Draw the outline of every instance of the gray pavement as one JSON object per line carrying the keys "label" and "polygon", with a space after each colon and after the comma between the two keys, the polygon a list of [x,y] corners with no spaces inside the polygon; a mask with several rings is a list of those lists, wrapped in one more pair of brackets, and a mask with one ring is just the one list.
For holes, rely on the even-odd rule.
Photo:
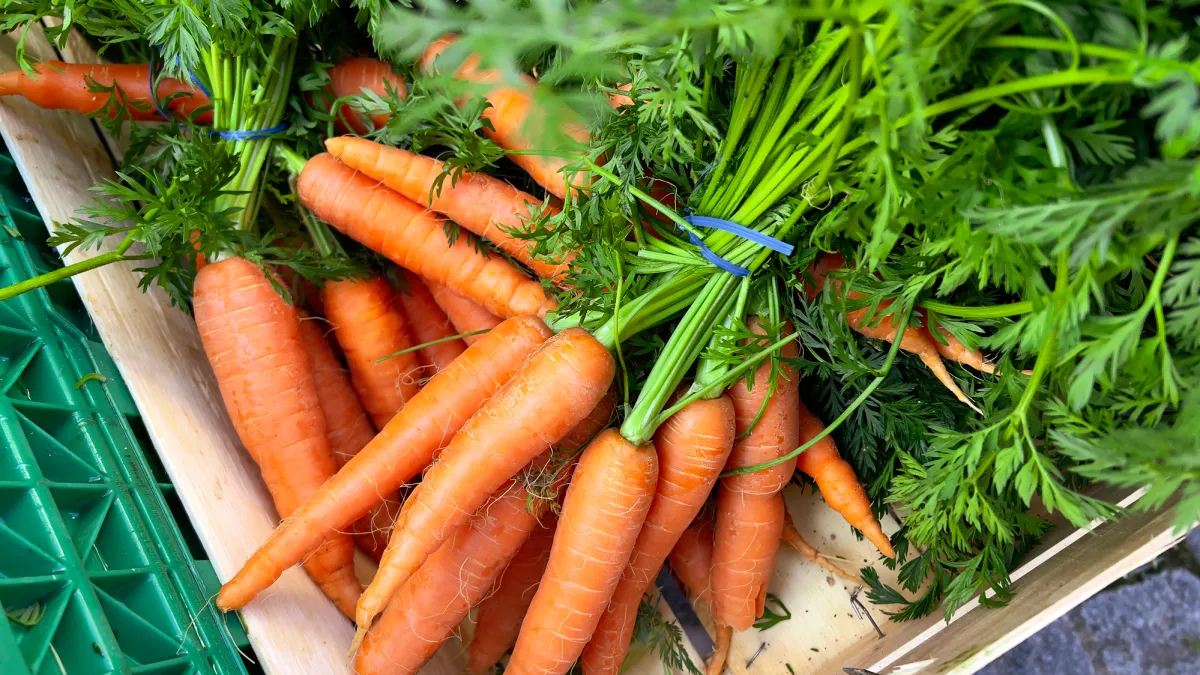
{"label": "gray pavement", "polygon": [[1157,560],[1115,583],[1025,641],[981,671],[985,675],[1200,675],[1200,533],[1200,529],[1193,531],[1182,544],[1167,552]]}

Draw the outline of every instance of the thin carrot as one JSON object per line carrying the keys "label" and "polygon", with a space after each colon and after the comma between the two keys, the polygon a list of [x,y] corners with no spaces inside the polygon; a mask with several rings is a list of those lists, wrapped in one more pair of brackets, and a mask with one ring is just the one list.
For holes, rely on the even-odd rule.
{"label": "thin carrot", "polygon": [[[123,105],[127,117],[140,121],[164,121],[151,96],[150,64],[74,64],[51,60],[35,64],[36,74],[31,75],[19,70],[0,74],[0,96],[20,95],[43,109],[62,109],[84,114],[103,112],[112,118]],[[173,78],[161,78],[155,86],[155,98],[166,111],[186,118],[210,104],[209,97],[193,86]],[[212,119],[211,109],[196,115],[195,122],[208,125]]]}
{"label": "thin carrot", "polygon": [[[209,264],[198,272],[194,287],[194,313],[204,349],[213,368],[227,410],[241,441],[258,466],[280,516],[286,519],[318,490],[336,470],[309,360],[302,341],[296,311],[284,302],[260,268],[241,257],[231,257]],[[353,544],[349,536],[328,530],[314,540],[308,551],[316,551],[304,561],[305,569],[326,595],[349,617],[362,588],[353,574]]]}
{"label": "thin carrot", "polygon": [[[503,251],[524,264],[541,277],[561,281],[574,254],[558,264],[549,264],[533,256],[534,241],[513,236],[509,231],[528,230],[532,219],[542,212],[541,201],[503,181],[481,173],[464,172],[439,184],[437,179],[444,174],[444,163],[436,159],[360,138],[344,136],[326,139],[327,151],[352,168],[383,183],[403,196],[444,216],[494,244]],[[560,209],[547,207],[548,215],[556,215]]]}
{"label": "thin carrot", "polygon": [[683,533],[668,557],[670,568],[687,593],[695,600],[708,602],[710,598],[710,583],[712,567],[713,545],[713,524],[711,519],[704,518],[692,523]]}
{"label": "thin carrot", "polygon": [[529,357],[511,380],[492,396],[458,432],[406,502],[375,579],[360,598],[356,612],[358,628],[357,642],[387,601],[469,514],[478,509],[488,496],[587,417],[607,393],[615,372],[614,360],[605,347],[584,330],[572,327],[551,338]]}
{"label": "thin carrot", "polygon": [[[653,583],[669,553],[703,506],[732,450],[735,432],[733,403],[727,395],[711,400],[697,400],[673,415],[656,432],[654,442],[659,461],[659,473],[653,501],[627,566],[608,606],[581,657],[584,675],[602,674],[615,675],[619,672],[629,647],[640,602]],[[681,385],[681,392],[685,392],[688,385]]]}
{"label": "thin carrot", "polygon": [[555,517],[543,517],[544,525],[537,527],[507,567],[495,591],[478,604],[474,635],[468,646],[468,671],[474,675],[488,673],[499,660],[516,642],[522,621],[534,596],[548,562],[557,522]]}
{"label": "thin carrot", "polygon": [[[316,319],[300,317],[300,335],[310,362],[319,401],[326,423],[328,441],[338,469],[343,466],[375,437],[376,430],[360,402],[346,370],[342,367],[325,336],[322,322]],[[391,495],[367,516],[354,523],[351,530],[360,549],[378,560],[386,546],[391,527],[399,510],[400,503],[395,495]]]}
{"label": "thin carrot", "polygon": [[856,585],[865,585],[862,579],[853,574],[843,570],[807,542],[797,530],[791,517],[785,507],[784,514],[784,525],[781,540],[802,555],[829,571]]}
{"label": "thin carrot", "polygon": [[420,389],[420,365],[414,352],[391,356],[413,345],[404,315],[395,307],[393,290],[387,281],[379,276],[367,279],[348,279],[327,282],[322,290],[322,298],[326,313],[346,358],[354,386],[377,428],[382,428]]}
{"label": "thin carrot", "polygon": [[500,323],[501,319],[492,314],[475,302],[456,293],[447,286],[430,281],[427,285],[436,303],[448,316],[457,333],[464,335],[463,340],[468,344],[472,344],[482,338],[482,334],[472,335],[468,334],[492,329]]}
{"label": "thin carrot", "polygon": [[417,350],[417,358],[422,367],[422,374],[427,377],[448,367],[468,346],[462,339],[454,339],[442,342],[437,341],[452,337],[459,332],[442,309],[437,304],[428,288],[419,276],[400,267],[407,288],[395,293],[395,299],[405,317],[415,343],[426,345]]}
{"label": "thin carrot", "polygon": [[602,432],[583,452],[565,500],[546,571],[523,622],[506,674],[513,675],[561,675],[569,670],[592,636],[629,560],[653,498],[659,468],[654,444],[637,446],[624,439],[614,428]]}
{"label": "thin carrot", "polygon": [[[484,94],[489,105],[481,116],[490,122],[490,127],[485,127],[484,132],[504,149],[515,152],[509,158],[528,173],[532,178],[550,193],[565,199],[569,189],[580,190],[577,185],[569,184],[564,169],[570,161],[560,157],[535,154],[521,154],[540,149],[541,136],[536,131],[542,128],[546,114],[535,105],[531,93],[537,85],[536,79],[522,74],[520,86],[500,85],[491,88]],[[498,71],[478,68],[478,57],[471,55],[455,73],[456,78],[481,84],[496,84],[504,78]],[[436,58],[457,40],[455,36],[444,36],[431,44],[420,58],[420,66],[428,71],[434,68]],[[586,130],[577,124],[567,124],[561,132],[579,144],[585,145],[590,141]]]}
{"label": "thin carrot", "polygon": [[493,587],[497,579],[538,524],[537,516],[526,509],[527,491],[509,486],[460,526],[454,533],[393,596],[379,620],[368,633],[356,655],[355,672],[359,675],[412,675],[418,672],[469,612]]}
{"label": "thin carrot", "polygon": [[[324,93],[332,100],[322,101],[327,112],[335,99],[346,97],[361,96],[368,91],[385,98],[391,88],[401,99],[406,96],[407,90],[404,79],[394,72],[390,64],[372,58],[352,57],[340,61],[326,71],[330,79]],[[366,114],[353,109],[353,105],[343,105],[336,111],[339,127],[348,126],[354,133],[365,134],[373,128],[378,129],[386,125],[392,116],[389,112]]]}
{"label": "thin carrot", "polygon": [[471,416],[517,371],[528,356],[552,335],[544,323],[534,317],[518,317],[504,322],[479,343],[467,349],[451,366],[434,376],[379,434],[289,518],[284,520],[269,539],[252,556],[234,578],[224,585],[216,603],[224,610],[240,609],[276,580],[284,570],[306,558],[327,537],[346,528],[372,510],[387,495],[395,491],[429,465],[439,448],[456,434]]}
{"label": "thin carrot", "polygon": [[[887,557],[895,557],[895,552],[888,538],[884,533],[872,510],[870,500],[852,468],[840,455],[832,437],[827,436],[797,457],[796,470],[812,477],[828,505],[841,514],[850,525],[858,529]],[[806,443],[823,431],[826,427],[801,403],[797,403],[800,443]]]}
{"label": "thin carrot", "polygon": [[[711,583],[714,621],[717,625],[718,643],[726,643],[732,630],[747,630],[762,613],[783,526],[784,503],[781,492],[790,479],[796,463],[792,460],[762,471],[723,478],[718,492]],[[742,439],[735,445],[726,469],[740,468],[775,459],[799,446],[799,426],[796,411],[799,401],[798,385],[799,375],[787,361],[780,361],[780,375],[771,386],[771,362],[765,362],[755,373],[752,389],[742,378],[727,390],[735,406],[738,435]],[[717,650],[710,661],[708,673],[720,673],[726,654]],[[798,351],[795,342],[789,342],[780,349],[781,359],[796,358]],[[762,332],[758,320],[753,319],[747,323],[754,332]]]}
{"label": "thin carrot", "polygon": [[306,163],[297,183],[297,193],[302,203],[319,217],[362,244],[427,279],[446,285],[483,306],[498,316],[543,315],[556,306],[538,282],[528,278],[501,256],[485,256],[478,251],[469,234],[463,233],[452,245],[445,231],[445,221],[407,199],[323,153],[312,158]]}
{"label": "thin carrot", "polygon": [[[940,343],[923,327],[919,330],[905,330],[902,337],[900,348],[919,357],[938,379],[956,398],[976,411],[981,411],[961,389],[950,374],[942,360],[942,349],[959,357],[958,349]],[[892,316],[880,317],[874,325],[866,323],[870,307],[860,309],[847,311],[846,316],[848,326],[866,337],[892,342],[899,331]],[[829,272],[846,267],[844,258],[839,254],[824,255],[810,267],[809,272],[815,283],[810,284],[806,281],[805,293],[811,302],[821,291],[826,276]],[[851,292],[847,296],[850,300],[864,297],[861,293]],[[888,300],[878,304],[881,310],[891,305],[892,301]],[[981,352],[977,359],[984,361]],[[958,348],[966,348],[959,344]]]}
{"label": "thin carrot", "polygon": [[981,350],[969,348],[943,328],[937,325],[937,337],[933,333],[933,329],[929,328],[929,320],[922,316],[923,323],[922,330],[933,344],[942,358],[962,364],[984,373],[989,374],[995,374],[995,364],[986,359]]}

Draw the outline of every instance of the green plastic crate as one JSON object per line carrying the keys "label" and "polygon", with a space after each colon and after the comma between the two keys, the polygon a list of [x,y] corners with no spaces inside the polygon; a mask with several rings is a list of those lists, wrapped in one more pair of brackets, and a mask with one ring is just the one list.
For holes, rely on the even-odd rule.
{"label": "green plastic crate", "polygon": [[[0,672],[4,675],[84,675],[114,673],[160,675],[256,673],[244,631],[234,614],[227,621],[208,601],[219,584],[154,452],[130,397],[69,280],[0,304],[0,601],[7,617],[0,629]],[[0,287],[57,267],[57,255],[44,245],[45,229],[6,149],[0,144]]]}

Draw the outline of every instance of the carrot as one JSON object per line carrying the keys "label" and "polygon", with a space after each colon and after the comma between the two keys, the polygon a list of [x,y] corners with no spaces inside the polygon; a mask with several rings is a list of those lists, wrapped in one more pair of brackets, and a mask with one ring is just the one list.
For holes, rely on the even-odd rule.
{"label": "carrot", "polygon": [[544,518],[544,525],[537,527],[507,567],[495,591],[478,605],[474,635],[468,646],[468,671],[475,675],[487,674],[504,654],[515,644],[522,622],[546,568],[555,532],[556,518]]}
{"label": "carrot", "polygon": [[659,464],[653,443],[637,446],[624,439],[614,428],[602,432],[583,452],[567,494],[546,571],[526,615],[506,673],[510,675],[540,674],[560,675],[568,671],[592,637],[630,559],[634,545],[653,500]]}
{"label": "carrot", "polygon": [[359,639],[388,600],[469,514],[478,509],[486,498],[590,414],[607,393],[615,372],[614,360],[605,347],[582,329],[570,328],[545,342],[495,395],[488,399],[458,432],[406,502],[375,579],[360,598],[356,612]]}
{"label": "carrot", "polygon": [[[437,304],[448,316],[458,334],[466,334],[494,328],[501,320],[473,301],[458,294],[446,286],[432,281],[427,284]],[[469,345],[481,339],[481,335],[465,335],[462,339]]]}
{"label": "carrot", "polygon": [[[111,119],[117,112],[116,107],[123,105],[131,119],[141,121],[163,121],[163,116],[155,105],[151,95],[149,64],[73,64],[52,60],[37,64],[34,76],[18,70],[0,74],[0,96],[21,95],[42,109],[67,110],[88,115],[104,111]],[[193,86],[174,78],[161,78],[155,86],[155,97],[164,109],[179,116],[188,117],[210,104],[209,97]],[[206,110],[196,115],[195,122],[201,124],[212,123],[212,110]],[[112,91],[92,91],[93,88],[106,88]],[[105,111],[110,103],[117,104]]]}
{"label": "carrot", "polygon": [[[532,99],[531,91],[537,86],[536,80],[526,74],[521,76],[521,86],[502,85],[491,88],[484,94],[489,105],[481,115],[491,124],[484,129],[485,134],[505,149],[517,153],[508,157],[548,191],[564,200],[569,189],[580,190],[578,185],[569,184],[564,170],[569,160],[559,157],[534,154],[519,154],[539,149],[540,136],[532,131],[542,128],[545,112],[538,109]],[[471,55],[455,73],[456,79],[483,84],[499,83],[504,76],[498,71],[478,68],[478,57]],[[444,36],[431,44],[420,58],[421,68],[431,70],[437,57],[457,40],[455,36]],[[569,124],[561,131],[578,143],[585,145],[590,141],[585,130],[577,124]]]}
{"label": "carrot", "polygon": [[[581,664],[585,675],[618,673],[628,650],[639,605],[644,594],[652,585],[669,553],[703,506],[731,452],[735,435],[733,403],[727,395],[711,400],[697,400],[673,415],[656,432],[653,444],[658,451],[659,473],[653,501],[626,568],[608,606],[582,655]],[[681,385],[681,392],[685,392],[688,385]]]}
{"label": "carrot", "polygon": [[358,675],[411,675],[417,673],[454,630],[475,604],[482,600],[538,524],[537,517],[526,509],[527,491],[510,486],[457,528],[452,537],[434,553],[392,598],[379,620],[367,634],[356,656],[355,671]]}
{"label": "carrot", "polygon": [[[310,361],[319,402],[326,422],[327,436],[336,465],[339,469],[372,440],[377,433],[351,384],[349,375],[339,362],[328,342],[318,320],[302,317],[299,323],[301,338]],[[351,529],[358,547],[377,560],[382,553],[400,504],[394,494],[383,501],[371,514],[356,522]]]}
{"label": "carrot", "polygon": [[[942,345],[922,326],[918,329],[906,329],[901,339],[900,349],[918,356],[948,390],[959,400],[977,412],[982,412],[965,394],[951,376],[942,360],[942,351],[956,355],[956,360],[963,356],[958,350],[966,348],[955,340],[957,347]],[[847,311],[846,316],[848,325],[857,332],[869,338],[893,342],[898,331],[893,317],[882,317],[873,325],[867,325],[868,306],[860,309]],[[846,267],[844,257],[832,253],[819,259],[808,269],[815,282],[807,285],[805,293],[810,301],[820,293],[828,272]],[[858,299],[864,297],[861,293],[850,292],[847,298]],[[888,300],[880,303],[880,309],[886,309],[893,301]],[[980,352],[978,358],[982,363],[984,358]],[[973,356],[966,357],[973,360]]]}
{"label": "carrot", "polygon": [[927,319],[923,318],[923,324],[921,329],[932,343],[942,358],[962,364],[984,373],[989,374],[995,374],[995,364],[986,359],[980,350],[967,348],[964,344],[940,326],[935,327],[939,335],[934,335]]}
{"label": "carrot", "polygon": [[444,284],[481,305],[497,316],[510,317],[526,314],[543,315],[556,306],[538,282],[528,278],[501,256],[486,257],[478,251],[466,233],[451,244],[445,232],[445,221],[407,199],[348,167],[328,154],[319,154],[307,162],[297,182],[297,193],[302,203],[319,217],[357,241],[428,280]]}
{"label": "carrot", "polygon": [[[762,613],[783,526],[784,503],[781,492],[789,480],[796,464],[793,460],[762,471],[723,478],[718,491],[711,584],[714,621],[717,625],[717,644],[727,644],[732,630],[747,630]],[[775,459],[799,446],[798,422],[795,410],[799,404],[798,373],[785,361],[780,364],[782,371],[771,394],[771,365],[768,361],[756,370],[752,388],[747,388],[744,378],[729,388],[728,393],[734,403],[739,440],[731,455],[726,469],[740,468]],[[726,654],[718,648],[710,661],[708,673],[720,673]],[[797,357],[796,343],[791,342],[781,347],[780,356],[785,359]],[[757,318],[747,323],[754,332],[762,332]]]}
{"label": "carrot", "polygon": [[[296,311],[284,302],[260,268],[241,257],[231,257],[205,266],[197,274],[194,287],[194,314],[204,348],[213,368],[226,407],[238,436],[259,467],[280,516],[286,519],[336,471],[309,359],[302,342]],[[305,570],[342,612],[351,611],[362,589],[353,574],[353,544],[350,537],[330,530],[317,537],[308,550],[315,552],[304,561]]]}
{"label": "carrot", "polygon": [[406,290],[395,293],[395,298],[405,317],[415,343],[428,345],[416,350],[417,358],[421,365],[423,374],[430,375],[445,369],[466,349],[467,344],[459,338],[435,344],[426,344],[452,337],[458,333],[448,317],[435,301],[428,288],[418,275],[400,268],[405,280]]}
{"label": "carrot", "polygon": [[368,279],[350,279],[327,282],[322,290],[322,298],[326,313],[347,360],[353,384],[377,428],[382,428],[420,389],[420,366],[414,352],[391,356],[413,345],[404,316],[395,307],[392,288],[381,276]]}
{"label": "carrot", "polygon": [[436,453],[499,388],[551,334],[545,324],[533,317],[520,317],[504,322],[477,344],[469,348],[445,370],[434,376],[369,444],[294,513],[294,517],[284,520],[272,535],[221,590],[216,603],[224,610],[240,609],[271,584],[288,568],[312,553],[327,536],[343,530],[372,510],[386,495],[392,493],[429,465]]}
{"label": "carrot", "polygon": [[797,530],[791,517],[785,507],[784,514],[784,525],[781,538],[782,542],[788,544],[792,549],[831,572],[854,584],[865,585],[862,579],[843,570],[807,542]]}
{"label": "carrot", "polygon": [[[795,469],[813,478],[828,505],[841,514],[850,525],[858,529],[887,557],[894,557],[895,552],[874,514],[866,492],[858,480],[853,469],[840,455],[832,438],[827,436],[798,456]],[[824,424],[801,403],[797,403],[800,443],[806,443],[825,430]]]}
{"label": "carrot", "polygon": [[[368,92],[387,97],[389,88],[401,98],[406,97],[407,89],[403,78],[394,73],[390,64],[372,58],[352,57],[340,61],[326,71],[331,81],[325,88],[324,95],[329,99],[317,102],[327,112],[335,99],[361,95]],[[339,127],[347,128],[360,135],[385,126],[391,118],[391,114],[387,112],[367,114],[354,110],[351,105],[341,105],[337,111]]]}
{"label": "carrot", "polygon": [[708,602],[710,598],[710,580],[712,567],[713,545],[713,522],[709,519],[702,519],[692,523],[683,533],[668,557],[670,568],[687,593],[695,600]]}
{"label": "carrot", "polygon": [[[440,214],[493,243],[503,251],[527,266],[540,277],[562,281],[573,254],[558,264],[549,264],[533,257],[534,241],[513,236],[509,231],[529,229],[529,221],[542,211],[541,201],[503,181],[484,174],[465,172],[438,185],[437,180],[444,172],[443,161],[365,139],[344,136],[326,139],[327,151],[352,168],[384,184],[407,198]],[[548,206],[549,215],[556,215],[560,210]]]}

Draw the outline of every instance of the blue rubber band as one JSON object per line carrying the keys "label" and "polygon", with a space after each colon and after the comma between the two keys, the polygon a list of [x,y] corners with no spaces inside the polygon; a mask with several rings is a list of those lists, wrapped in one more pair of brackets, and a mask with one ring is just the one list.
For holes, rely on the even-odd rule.
{"label": "blue rubber band", "polygon": [[171,122],[171,118],[162,107],[158,101],[155,83],[155,52],[151,52],[149,66],[149,88],[151,100],[157,110],[164,119]]}
{"label": "blue rubber band", "polygon": [[778,239],[730,221],[706,216],[688,216],[684,219],[691,224],[698,226],[727,232],[733,234],[786,256],[790,256],[794,250],[794,246]]}
{"label": "blue rubber band", "polygon": [[703,241],[693,233],[689,232],[689,240],[693,245],[697,246],[701,255],[708,261],[722,270],[738,277],[745,277],[750,275],[750,271],[746,268],[733,263],[719,256],[703,243]]}
{"label": "blue rubber band", "polygon": [[223,131],[213,130],[208,133],[222,139],[235,141],[244,140],[262,140],[287,130],[290,126],[286,121],[273,127],[255,130],[243,130]]}
{"label": "blue rubber band", "polygon": [[[187,72],[194,85],[204,94],[211,99],[211,93],[206,88],[201,81],[191,69],[187,69]],[[180,58],[178,55],[176,58],[175,64],[177,68],[180,66]],[[157,48],[161,53],[161,45]]]}

